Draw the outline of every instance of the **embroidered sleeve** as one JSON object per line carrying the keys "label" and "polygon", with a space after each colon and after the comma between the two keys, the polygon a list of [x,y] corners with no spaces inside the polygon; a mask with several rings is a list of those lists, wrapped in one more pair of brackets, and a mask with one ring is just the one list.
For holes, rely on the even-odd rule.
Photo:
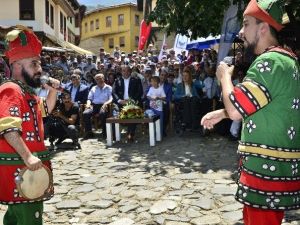
{"label": "embroidered sleeve", "polygon": [[230,95],[230,99],[239,112],[241,113],[243,117],[246,117],[254,113],[265,106],[266,105],[271,101],[270,93],[268,91],[266,87],[254,81],[250,80],[247,80],[242,83],[235,86],[234,90]]}
{"label": "embroidered sleeve", "polygon": [[40,98],[39,102],[39,106],[41,110],[42,114],[42,117],[47,117],[49,115],[48,110],[47,104],[46,103],[46,99],[44,98]]}
{"label": "embroidered sleeve", "polygon": [[0,135],[4,135],[2,134],[12,131],[22,131],[21,124],[22,126],[22,110],[23,106],[22,101],[23,98],[22,93],[19,87],[15,84],[11,83],[3,84],[0,90],[0,105],[1,103],[0,112]]}
{"label": "embroidered sleeve", "polygon": [[251,66],[247,72],[247,74],[243,82],[235,86],[234,91],[230,95],[230,99],[231,101],[244,118],[256,112],[264,107],[269,104],[272,100],[278,96],[285,87],[280,78],[284,73],[282,61],[276,60],[268,53],[266,53],[257,58]]}

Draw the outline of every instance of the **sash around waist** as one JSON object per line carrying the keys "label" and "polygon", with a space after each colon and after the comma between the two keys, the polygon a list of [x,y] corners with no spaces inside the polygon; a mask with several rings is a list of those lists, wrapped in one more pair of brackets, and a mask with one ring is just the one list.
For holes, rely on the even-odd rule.
{"label": "sash around waist", "polygon": [[[24,162],[20,155],[16,153],[0,153],[0,165],[15,165],[24,164]],[[48,150],[44,150],[46,151],[34,152],[32,154],[37,157],[43,161],[47,161],[50,160],[50,154]]]}

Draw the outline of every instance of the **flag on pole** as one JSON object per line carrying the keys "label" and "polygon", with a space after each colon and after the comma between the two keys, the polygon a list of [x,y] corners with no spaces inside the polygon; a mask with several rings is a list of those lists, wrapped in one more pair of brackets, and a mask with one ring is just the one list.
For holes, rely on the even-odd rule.
{"label": "flag on pole", "polygon": [[149,38],[152,27],[152,23],[151,22],[147,25],[146,21],[143,19],[141,22],[140,31],[140,35],[139,39],[138,50],[143,50],[148,39]]}
{"label": "flag on pole", "polygon": [[163,54],[165,44],[166,40],[166,36],[164,33],[164,36],[161,48],[160,53],[158,57],[158,60],[161,61]]}

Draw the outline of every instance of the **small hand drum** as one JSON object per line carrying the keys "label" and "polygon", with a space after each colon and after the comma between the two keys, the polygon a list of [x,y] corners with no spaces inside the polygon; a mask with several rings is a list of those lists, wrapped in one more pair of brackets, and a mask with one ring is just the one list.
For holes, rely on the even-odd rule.
{"label": "small hand drum", "polygon": [[52,173],[49,168],[44,165],[43,166],[43,167],[38,170],[32,171],[30,170],[26,167],[21,170],[19,174],[15,179],[16,185],[20,195],[21,196],[27,199],[31,200],[35,200],[42,199],[45,197],[49,196],[53,187],[53,177]]}

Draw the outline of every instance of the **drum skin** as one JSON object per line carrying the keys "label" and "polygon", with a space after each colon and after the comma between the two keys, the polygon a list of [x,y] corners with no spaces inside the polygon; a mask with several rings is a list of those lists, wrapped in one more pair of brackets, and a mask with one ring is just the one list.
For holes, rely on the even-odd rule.
{"label": "drum skin", "polygon": [[[45,101],[34,95],[31,95],[24,90],[17,84],[12,82],[8,82],[0,86],[0,99],[1,103],[0,112],[0,119],[2,123],[0,125],[1,130],[0,131],[0,204],[12,204],[29,202],[33,202],[37,200],[29,200],[20,196],[16,186],[15,179],[19,174],[19,173],[25,166],[23,160],[9,144],[3,136],[7,133],[13,131],[19,132],[24,142],[32,154],[40,158],[45,166],[46,166],[52,171],[51,166],[49,153],[44,144],[44,131],[42,117],[42,113],[47,116],[47,109]],[[50,198],[53,193],[53,189],[52,192],[46,199]],[[6,120],[10,123],[5,124]]]}
{"label": "drum skin", "polygon": [[15,180],[20,197],[21,196],[30,200],[37,200],[42,199],[48,196],[51,192],[53,188],[53,176],[51,171],[45,166],[37,170],[33,171],[32,171],[27,168],[24,168],[16,178]]}

